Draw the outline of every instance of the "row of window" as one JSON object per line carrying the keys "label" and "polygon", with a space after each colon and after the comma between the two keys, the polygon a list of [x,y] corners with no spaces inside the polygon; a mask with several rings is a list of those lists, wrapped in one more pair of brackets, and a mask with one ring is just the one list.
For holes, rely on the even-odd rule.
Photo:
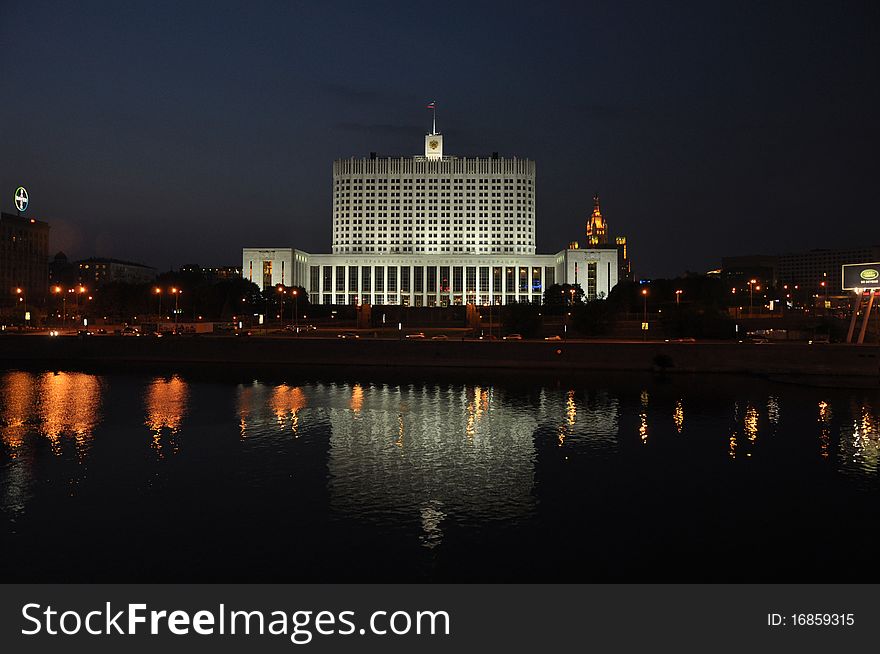
{"label": "row of window", "polygon": [[[540,293],[544,287],[555,284],[555,267],[550,266],[516,267],[490,266],[343,266],[325,265],[321,266],[310,266],[310,292],[325,293],[330,291],[355,293],[382,292],[448,293],[473,292],[486,292],[523,294]],[[591,272],[595,287],[596,263],[591,263]]]}
{"label": "row of window", "polygon": [[452,306],[458,306],[468,304],[486,306],[493,305],[532,304],[542,304],[542,298],[541,294],[525,295],[498,295],[491,297],[486,294],[477,294],[455,295],[445,294],[424,296],[420,295],[375,294],[369,293],[361,295],[357,294],[329,293],[311,293],[309,297],[312,304],[340,305],[345,304],[397,305],[421,307]]}

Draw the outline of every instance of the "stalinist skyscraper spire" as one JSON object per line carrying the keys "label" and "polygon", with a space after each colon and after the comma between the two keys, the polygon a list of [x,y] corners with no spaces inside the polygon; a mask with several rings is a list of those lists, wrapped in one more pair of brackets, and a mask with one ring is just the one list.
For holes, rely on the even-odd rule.
{"label": "stalinist skyscraper spire", "polygon": [[592,213],[586,224],[586,239],[588,247],[607,244],[607,225],[601,213],[598,193],[593,196],[594,206]]}

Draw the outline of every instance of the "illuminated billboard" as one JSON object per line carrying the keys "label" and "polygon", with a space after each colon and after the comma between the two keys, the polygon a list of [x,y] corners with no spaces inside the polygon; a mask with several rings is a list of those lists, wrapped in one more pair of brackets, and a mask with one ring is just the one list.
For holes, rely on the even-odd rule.
{"label": "illuminated billboard", "polygon": [[880,289],[880,261],[875,263],[845,264],[842,267],[842,286],[843,290],[875,289]]}

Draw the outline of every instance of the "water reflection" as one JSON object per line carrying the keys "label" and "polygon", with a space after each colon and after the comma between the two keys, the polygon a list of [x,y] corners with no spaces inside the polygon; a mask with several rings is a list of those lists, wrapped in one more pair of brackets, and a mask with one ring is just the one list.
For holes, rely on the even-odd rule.
{"label": "water reflection", "polygon": [[27,434],[35,432],[49,441],[51,450],[56,455],[61,455],[65,437],[70,437],[78,457],[82,458],[88,450],[94,428],[101,420],[101,384],[97,376],[77,372],[35,373],[17,371],[4,374],[0,402],[0,410],[2,417],[2,440],[11,458],[15,458],[23,447]]}
{"label": "water reflection", "polygon": [[0,392],[2,396],[2,437],[9,456],[13,458],[17,457],[22,446],[33,416],[36,392],[34,374],[16,371],[5,374]]}
{"label": "water reflection", "polygon": [[684,423],[684,414],[683,403],[681,399],[678,399],[673,414],[673,421],[675,425],[676,431],[681,435]]}
{"label": "water reflection", "polygon": [[331,505],[336,513],[363,516],[365,520],[392,521],[401,527],[414,519],[420,528],[420,544],[429,549],[443,541],[444,524],[449,520],[477,524],[487,520],[515,519],[527,514],[533,506],[534,445],[532,437],[538,425],[533,406],[519,406],[482,385],[371,385],[318,385],[315,393],[326,410],[331,428],[329,462]]}
{"label": "water reflection", "polygon": [[179,444],[178,437],[183,417],[186,413],[189,391],[187,383],[175,374],[170,378],[157,377],[148,385],[146,395],[146,418],[145,423],[151,432],[151,447],[161,459],[168,453],[175,454],[179,452]]}
{"label": "water reflection", "polygon": [[818,421],[820,425],[820,456],[826,460],[830,454],[831,436],[831,431],[832,411],[830,406],[827,401],[821,400],[818,405],[819,410],[818,415]]}
{"label": "water reflection", "polygon": [[[3,456],[6,460],[1,478],[3,505],[13,515],[19,515],[24,511],[34,479],[34,468],[39,438],[47,441],[52,456],[62,462],[67,458],[75,465],[62,478],[72,495],[84,472],[82,464],[92,444],[94,430],[101,421],[102,387],[100,379],[96,376],[77,372],[53,372],[35,373],[13,370],[2,375],[0,386],[0,439],[3,445]],[[66,444],[72,445],[72,457],[65,457]]]}
{"label": "water reflection", "polygon": [[[63,488],[88,461],[90,474],[79,483],[93,482],[92,501],[130,483],[138,498],[157,462],[142,463],[146,425],[157,457],[170,456],[184,441],[197,455],[203,439],[183,440],[185,434],[209,425],[232,432],[212,453],[245,505],[256,487],[270,490],[289,511],[322,511],[331,523],[396,543],[410,543],[426,560],[464,550],[461,534],[488,534],[500,524],[526,530],[572,501],[595,497],[613,504],[616,494],[605,492],[633,469],[626,459],[637,453],[639,466],[655,466],[656,478],[688,494],[688,470],[711,479],[754,474],[761,490],[794,479],[803,487],[865,486],[880,489],[880,418],[875,397],[836,389],[793,389],[747,384],[708,389],[674,382],[655,384],[641,377],[620,386],[579,384],[571,378],[545,384],[313,382],[202,383],[179,377],[98,376],[76,373],[6,372],[0,387],[0,509],[15,518],[33,506],[49,506],[49,486]],[[168,487],[186,495],[194,478],[219,474],[200,457],[181,456],[166,470]],[[751,457],[761,455],[764,465],[740,467]],[[821,456],[829,465],[816,465],[817,430]],[[103,470],[125,465],[126,477]],[[235,409],[227,414],[215,410],[231,404]],[[109,475],[118,486],[104,487]],[[223,516],[236,527],[236,515]]]}
{"label": "water reflection", "polygon": [[759,424],[760,416],[758,410],[751,402],[747,402],[744,410],[740,411],[740,405],[737,401],[734,405],[734,425],[728,440],[728,456],[733,459],[744,454],[746,458],[751,458],[759,435]]}
{"label": "water reflection", "polygon": [[856,472],[876,476],[880,462],[880,434],[877,429],[880,425],[880,417],[871,404],[866,402],[858,403],[853,402],[850,406],[851,417],[848,423],[841,428],[840,444],[842,468],[849,473]]}
{"label": "water reflection", "polygon": [[640,397],[639,428],[639,436],[642,444],[647,446],[648,438],[648,418],[647,413],[649,398],[648,390],[642,390]]}
{"label": "water reflection", "polygon": [[78,456],[82,457],[91,439],[93,430],[100,419],[101,389],[99,379],[94,375],[60,372],[52,374],[44,374],[40,380],[39,391],[40,396],[39,413],[43,432],[52,445],[53,452],[60,453],[62,436],[68,435],[73,438]]}
{"label": "water reflection", "polygon": [[281,429],[288,429],[298,436],[299,422],[299,412],[308,405],[306,397],[301,387],[291,387],[283,383],[273,389],[270,401],[270,407],[275,416],[277,424]]}

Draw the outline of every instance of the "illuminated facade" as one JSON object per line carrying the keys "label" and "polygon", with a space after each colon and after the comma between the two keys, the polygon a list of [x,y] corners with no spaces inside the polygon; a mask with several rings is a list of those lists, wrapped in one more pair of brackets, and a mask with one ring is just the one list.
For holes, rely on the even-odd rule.
{"label": "illuminated facade", "polygon": [[586,223],[585,235],[587,247],[594,249],[616,249],[617,255],[618,281],[632,281],[631,263],[629,257],[626,236],[616,236],[613,245],[609,243],[609,237],[607,221],[601,212],[599,196],[597,192],[593,198],[593,210]]}
{"label": "illuminated facade", "polygon": [[435,132],[426,135],[424,155],[407,157],[378,157],[336,160],[333,165],[332,254],[313,254],[290,248],[244,248],[242,276],[264,289],[278,284],[304,286],[313,304],[400,304],[410,306],[441,306],[467,304],[541,303],[544,290],[553,284],[580,283],[588,298],[606,297],[618,280],[618,250],[568,248],[554,254],[536,254],[535,223],[536,164],[528,159],[498,157],[465,158],[443,155],[443,135]]}
{"label": "illuminated facade", "polygon": [[588,246],[593,247],[607,244],[606,223],[601,213],[598,193],[593,197],[594,207],[592,213],[586,224],[586,241]]}

